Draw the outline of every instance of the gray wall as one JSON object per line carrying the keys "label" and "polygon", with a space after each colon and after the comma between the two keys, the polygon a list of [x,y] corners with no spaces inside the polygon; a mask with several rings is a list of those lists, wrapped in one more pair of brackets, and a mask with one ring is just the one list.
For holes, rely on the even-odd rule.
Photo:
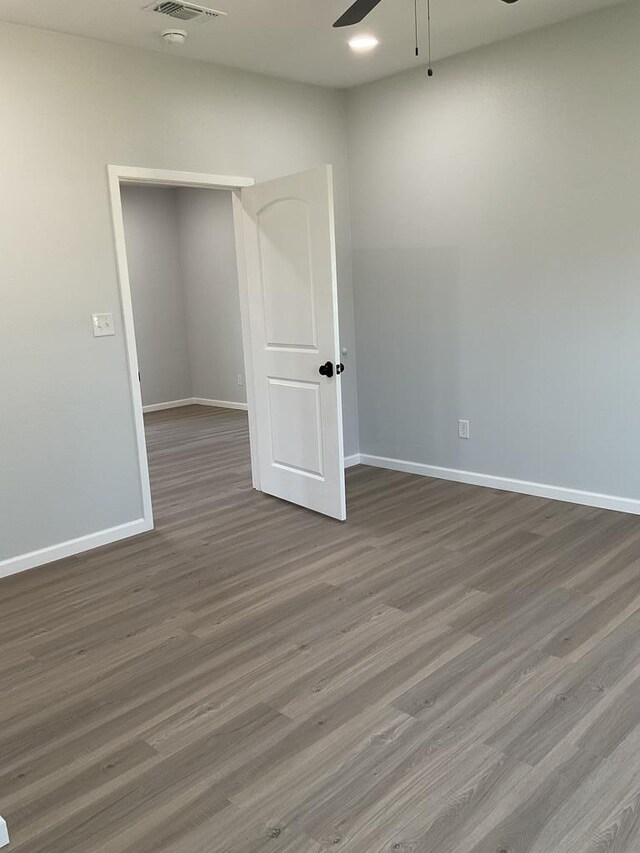
{"label": "gray wall", "polygon": [[[335,165],[342,338],[353,354],[345,111],[345,94],[86,39],[0,23],[0,79],[12,82],[3,86],[0,227],[1,280],[0,413],[0,560],[138,519],[142,511],[135,440],[122,331],[106,171],[109,163],[249,176],[264,180],[329,162]],[[346,450],[353,453],[357,446],[357,417],[355,409],[355,367],[351,361],[344,382]],[[92,338],[90,313],[111,311],[116,315],[116,337]]]}
{"label": "gray wall", "polygon": [[238,386],[237,377],[244,374],[242,337],[231,192],[222,190],[125,186],[122,190],[123,213],[143,404],[149,405],[195,397],[232,402],[246,402],[245,385]]}
{"label": "gray wall", "polygon": [[181,249],[179,241],[179,225],[176,190],[162,187],[124,186],[121,190],[128,265],[135,324],[137,352],[141,378],[142,404],[147,405],[183,399],[193,396],[186,303],[181,265]]}
{"label": "gray wall", "polygon": [[[349,100],[354,263],[362,452],[640,499],[639,397],[640,281],[640,4],[632,3],[589,15],[439,63],[431,81],[420,71],[406,73],[351,91]],[[471,419],[471,441],[457,439],[457,418]]]}
{"label": "gray wall", "polygon": [[232,209],[232,197],[231,192],[201,189],[182,188],[177,191],[177,201],[182,278],[186,296],[188,335],[193,396],[232,402],[246,402],[245,385],[237,386],[237,374],[244,376],[244,366],[235,240]]}

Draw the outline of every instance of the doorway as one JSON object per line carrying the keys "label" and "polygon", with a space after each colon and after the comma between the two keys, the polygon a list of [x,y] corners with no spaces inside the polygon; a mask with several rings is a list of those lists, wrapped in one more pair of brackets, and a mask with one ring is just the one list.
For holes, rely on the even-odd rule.
{"label": "doorway", "polygon": [[250,475],[242,337],[231,192],[217,189],[126,184],[120,186],[136,340],[147,452],[155,524],[162,530],[176,513],[180,516],[219,501],[221,489],[232,477],[236,488],[247,489]]}
{"label": "doorway", "polygon": [[[108,175],[119,282],[123,325],[125,336],[128,369],[137,446],[138,462],[145,526],[151,530],[154,525],[144,418],[144,409],[131,283],[129,272],[122,194],[128,188],[143,188],[147,187],[171,189],[188,188],[199,188],[225,191],[230,193],[236,245],[236,265],[239,287],[241,330],[245,370],[245,381],[250,435],[256,429],[254,415],[249,402],[251,395],[251,352],[247,345],[248,307],[244,299],[247,290],[240,285],[244,271],[241,243],[242,233],[239,221],[241,203],[239,193],[241,188],[253,185],[253,179],[246,177],[222,176],[167,170],[157,170],[134,167],[108,166]],[[254,457],[255,440],[250,441],[252,480],[254,488],[260,489],[258,466]]]}
{"label": "doorway", "polygon": [[344,521],[346,515],[342,418],[336,274],[332,171],[329,165],[256,185],[252,178],[110,166],[108,172],[123,317],[145,523],[154,527],[144,426],[139,359],[121,197],[129,184],[222,190],[230,193],[236,249],[236,261],[249,428],[252,485],[259,490]]}

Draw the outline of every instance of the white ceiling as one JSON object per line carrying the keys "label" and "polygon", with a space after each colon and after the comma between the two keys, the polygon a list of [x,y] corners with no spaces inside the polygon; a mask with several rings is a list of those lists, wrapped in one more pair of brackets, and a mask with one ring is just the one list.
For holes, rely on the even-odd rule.
{"label": "white ceiling", "polygon": [[[338,87],[345,87],[376,79],[425,62],[425,53],[416,61],[413,44],[413,0],[383,0],[362,25],[334,30],[331,23],[349,6],[349,0],[200,0],[206,4],[228,12],[228,17],[184,24],[164,15],[140,10],[149,0],[0,0],[0,20],[4,20],[192,58],[307,82]],[[431,0],[434,58],[440,58],[605,6],[615,5],[622,0],[522,0],[510,6],[499,0]],[[354,55],[345,44],[351,35],[367,32],[380,38],[380,45],[372,54]],[[183,47],[167,47],[160,37],[160,30],[172,25],[186,28],[189,35]],[[419,0],[424,45],[426,20],[425,0]]]}

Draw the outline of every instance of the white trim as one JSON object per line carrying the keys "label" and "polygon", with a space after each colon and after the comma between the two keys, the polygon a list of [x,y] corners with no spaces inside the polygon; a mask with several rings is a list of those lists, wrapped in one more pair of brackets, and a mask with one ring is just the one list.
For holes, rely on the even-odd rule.
{"label": "white trim", "polygon": [[247,411],[248,407],[246,403],[230,401],[226,401],[203,398],[197,398],[193,398],[193,404],[198,405],[213,407]]}
{"label": "white trim", "polygon": [[195,398],[185,398],[185,399],[169,401],[155,404],[143,405],[142,409],[144,414],[152,412],[177,408],[194,404]]}
{"label": "white trim", "polygon": [[247,411],[248,407],[246,403],[240,402],[216,400],[206,398],[192,397],[179,400],[168,401],[162,403],[143,405],[143,413],[147,413],[177,408],[190,405],[197,405]]}
{"label": "white trim", "polygon": [[[251,186],[255,183],[254,178],[126,166],[108,165],[107,170],[116,258],[129,378],[132,410],[136,436],[139,476],[143,507],[143,517],[148,530],[153,527],[153,516],[139,374],[131,291],[128,268],[120,186],[127,183],[135,183],[232,190],[233,195],[234,226],[238,255],[238,272],[241,307],[246,295],[246,280],[241,256],[242,236],[238,208],[240,204],[239,193],[241,188]],[[242,328],[245,357],[246,387],[249,410],[254,411],[251,378],[250,340],[246,319],[243,313]],[[250,434],[252,470],[257,471],[257,448],[250,415]],[[259,488],[256,479],[254,473],[254,487]]]}
{"label": "white trim", "polygon": [[246,268],[245,239],[245,230],[247,213],[244,208],[240,188],[232,191],[232,211],[233,215],[239,290],[239,295],[246,391],[248,404],[248,420],[250,444],[252,483],[254,489],[261,491],[260,469],[258,451],[258,427],[255,404],[255,391],[253,383],[254,372],[253,367],[253,352],[251,338],[249,292]]}
{"label": "white trim", "polygon": [[249,177],[227,176],[176,170],[165,170],[137,167],[110,165],[108,169],[115,172],[122,183],[164,184],[174,186],[215,188],[224,189],[236,189],[254,185],[255,180]]}
{"label": "white trim", "polygon": [[64,542],[0,561],[0,578],[4,577],[108,544],[151,530],[154,525],[142,517],[107,529],[75,538]]}
{"label": "white trim", "polygon": [[0,848],[8,844],[9,844],[9,837],[7,825],[5,820],[0,816]]}
{"label": "white trim", "polygon": [[136,437],[139,477],[143,508],[143,517],[148,524],[149,528],[153,528],[153,517],[148,465],[139,377],[139,370],[135,337],[133,311],[126,253],[124,225],[120,191],[120,179],[124,170],[111,166],[107,168],[117,268],[120,287],[120,296],[132,409]]}
{"label": "white trim", "polygon": [[640,500],[617,496],[591,492],[536,482],[532,482],[462,470],[442,467],[361,453],[360,458],[361,464],[425,476],[508,491],[606,509],[636,514],[640,514]]}
{"label": "white trim", "polygon": [[361,455],[358,453],[352,455],[344,457],[344,469],[349,468],[361,464]]}

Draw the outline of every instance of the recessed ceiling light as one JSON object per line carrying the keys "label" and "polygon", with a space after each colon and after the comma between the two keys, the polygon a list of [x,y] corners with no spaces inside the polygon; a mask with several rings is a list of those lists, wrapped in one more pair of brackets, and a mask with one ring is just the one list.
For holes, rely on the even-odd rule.
{"label": "recessed ceiling light", "polygon": [[380,43],[376,37],[368,35],[362,35],[360,36],[356,36],[350,39],[348,43],[351,49],[357,52],[367,52],[376,47]]}

